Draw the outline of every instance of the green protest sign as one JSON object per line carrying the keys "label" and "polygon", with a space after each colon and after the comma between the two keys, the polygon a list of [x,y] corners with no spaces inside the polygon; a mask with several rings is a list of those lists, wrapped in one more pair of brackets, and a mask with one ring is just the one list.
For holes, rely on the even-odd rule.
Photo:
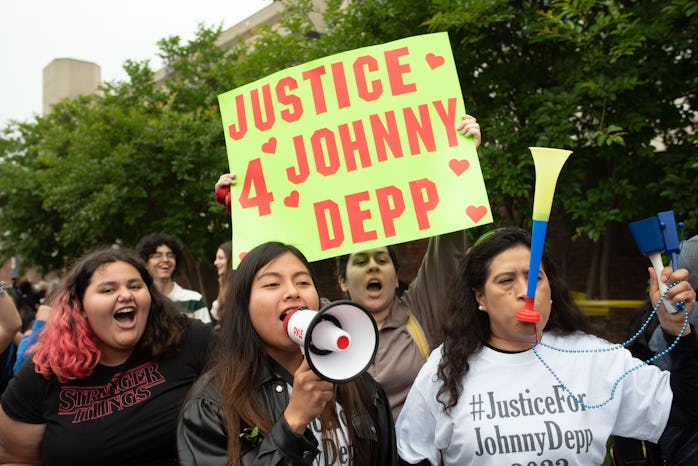
{"label": "green protest sign", "polygon": [[312,261],[360,250],[432,236],[493,222],[474,142],[455,131],[465,110],[447,33],[418,36],[337,54],[284,70],[220,95],[219,99],[230,170],[238,175],[238,182],[232,189],[233,267],[254,245],[273,240],[294,244]]}

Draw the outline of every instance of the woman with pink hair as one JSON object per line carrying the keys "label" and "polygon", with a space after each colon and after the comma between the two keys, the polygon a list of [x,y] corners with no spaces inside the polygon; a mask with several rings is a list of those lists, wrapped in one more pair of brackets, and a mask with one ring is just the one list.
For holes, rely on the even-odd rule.
{"label": "woman with pink hair", "polygon": [[76,262],[51,300],[52,312],[36,344],[30,350],[33,359],[25,363],[10,383],[0,402],[0,463],[95,465],[140,464],[157,465],[176,464],[175,432],[180,405],[195,379],[203,369],[212,330],[207,326],[180,313],[175,304],[158,291],[144,263],[133,253],[124,249],[104,248],[87,254]]}

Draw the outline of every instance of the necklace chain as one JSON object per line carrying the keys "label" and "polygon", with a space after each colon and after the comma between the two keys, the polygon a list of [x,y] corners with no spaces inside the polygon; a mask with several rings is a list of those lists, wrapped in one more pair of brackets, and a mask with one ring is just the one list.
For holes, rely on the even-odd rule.
{"label": "necklace chain", "polygon": [[[684,320],[681,330],[672,343],[665,349],[655,355],[635,366],[626,370],[623,374],[617,378],[612,387],[609,397],[605,400],[599,403],[593,404],[586,404],[576,395],[569,388],[538,352],[536,348],[539,345],[552,350],[565,353],[600,353],[613,351],[624,348],[637,339],[647,327],[649,323],[656,314],[660,304],[669,290],[679,283],[678,281],[668,286],[662,295],[646,320],[640,328],[634,335],[624,342],[620,344],[605,347],[585,349],[572,349],[558,348],[540,341],[532,344],[532,350],[536,357],[567,393],[581,406],[585,409],[596,409],[604,406],[613,400],[618,386],[623,379],[636,370],[647,365],[670,352],[678,343],[685,330],[688,325],[688,311],[684,309]],[[683,300],[679,303],[683,308]]]}

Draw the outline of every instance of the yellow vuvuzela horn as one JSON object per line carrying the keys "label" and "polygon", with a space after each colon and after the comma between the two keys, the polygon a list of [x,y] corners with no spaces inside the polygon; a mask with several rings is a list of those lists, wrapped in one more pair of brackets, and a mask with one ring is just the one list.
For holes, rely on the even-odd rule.
{"label": "yellow vuvuzela horn", "polygon": [[539,147],[530,147],[535,166],[536,178],[534,196],[533,215],[532,213],[533,225],[531,239],[530,261],[527,288],[527,295],[524,308],[518,311],[516,318],[522,322],[537,323],[540,319],[540,315],[534,308],[534,302],[539,268],[542,257],[546,232],[556,184],[560,172],[567,159],[572,152],[568,150]]}
{"label": "yellow vuvuzela horn", "polygon": [[555,189],[558,177],[562,168],[572,151],[559,149],[540,147],[528,147],[532,154],[535,166],[536,177],[534,197],[534,202],[532,220],[548,221],[552,204]]}

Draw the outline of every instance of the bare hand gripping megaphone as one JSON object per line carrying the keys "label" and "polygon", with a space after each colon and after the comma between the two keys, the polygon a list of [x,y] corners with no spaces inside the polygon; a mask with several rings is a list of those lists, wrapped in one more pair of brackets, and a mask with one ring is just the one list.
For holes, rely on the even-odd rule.
{"label": "bare hand gripping megaphone", "polygon": [[289,337],[301,347],[304,355],[312,370],[322,379],[334,383],[348,382],[358,377],[366,371],[373,361],[377,350],[378,330],[374,319],[364,307],[352,301],[341,300],[330,303],[319,311],[302,308],[289,312],[284,319],[284,327]]}

